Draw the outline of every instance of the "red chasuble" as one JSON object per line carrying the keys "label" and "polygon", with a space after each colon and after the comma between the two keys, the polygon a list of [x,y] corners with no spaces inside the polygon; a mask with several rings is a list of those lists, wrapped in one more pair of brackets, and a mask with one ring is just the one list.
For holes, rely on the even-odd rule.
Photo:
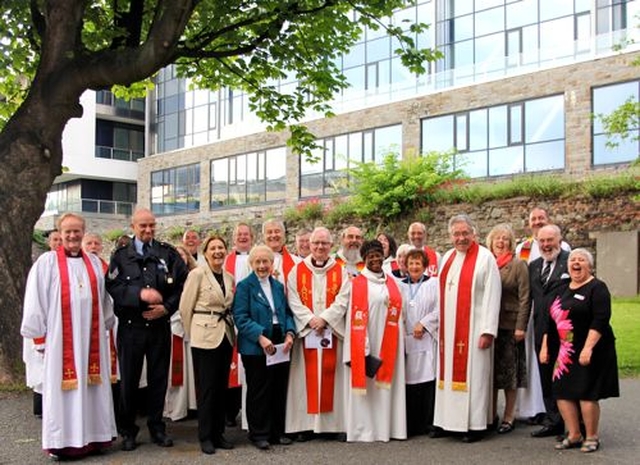
{"label": "red chasuble", "polygon": [[[333,412],[335,374],[337,359],[337,345],[336,336],[332,334],[332,341],[331,348],[322,349],[322,356],[321,379],[318,379],[318,349],[304,349],[306,383],[307,399],[307,413],[314,414],[329,412]],[[297,288],[302,304],[313,312],[313,273],[305,263],[301,262],[298,266],[296,273],[297,283]],[[326,307],[330,306],[334,301],[342,285],[342,269],[338,264],[334,264],[326,273]],[[321,394],[318,400],[318,393]]]}
{"label": "red chasuble", "polygon": [[[452,390],[467,391],[467,370],[469,350],[469,339],[473,281],[474,273],[478,255],[479,245],[474,241],[465,255],[459,278],[457,298],[456,321],[453,355]],[[439,390],[444,388],[445,357],[444,349],[445,345],[445,290],[449,269],[457,254],[455,250],[450,256],[444,266],[439,280],[440,288],[440,309],[439,350],[440,364],[438,386]]]}
{"label": "red chasuble", "polygon": [[[369,306],[368,301],[368,279],[361,274],[352,279],[352,288],[351,301],[352,305],[351,316],[351,351],[350,355],[352,375],[352,389],[357,393],[362,394],[366,393],[365,348],[365,343],[367,330]],[[382,361],[380,368],[376,374],[376,384],[380,387],[389,389],[393,378],[399,338],[399,320],[401,316],[402,298],[394,278],[386,276],[386,285],[389,296],[384,332],[379,357]]]}
{"label": "red chasuble", "polygon": [[[62,368],[62,390],[69,390],[77,389],[78,381],[74,355],[73,336],[73,324],[71,312],[71,297],[69,273],[66,253],[64,247],[59,247],[56,251],[61,285],[62,340],[63,344],[62,355],[63,359]],[[100,362],[99,298],[97,278],[90,259],[87,254],[81,253],[81,257],[83,261],[89,277],[92,301],[88,369],[88,384],[101,384]]]}

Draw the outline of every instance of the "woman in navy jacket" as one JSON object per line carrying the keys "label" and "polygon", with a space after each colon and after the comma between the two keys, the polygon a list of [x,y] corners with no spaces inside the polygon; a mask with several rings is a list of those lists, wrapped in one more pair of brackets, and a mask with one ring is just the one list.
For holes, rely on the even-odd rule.
{"label": "woman in navy jacket", "polygon": [[[291,440],[284,436],[285,413],[287,386],[289,375],[289,362],[266,366],[266,356],[275,354],[277,350],[283,350],[285,354],[291,349],[295,335],[295,326],[291,312],[288,306],[283,285],[271,276],[274,259],[273,251],[266,246],[256,246],[249,253],[249,262],[253,271],[248,277],[238,283],[233,304],[233,315],[238,332],[237,337],[238,350],[241,355],[246,377],[246,412],[249,429],[249,439],[257,448],[265,450],[270,448],[270,444],[291,444]],[[277,349],[276,344],[284,344]]]}

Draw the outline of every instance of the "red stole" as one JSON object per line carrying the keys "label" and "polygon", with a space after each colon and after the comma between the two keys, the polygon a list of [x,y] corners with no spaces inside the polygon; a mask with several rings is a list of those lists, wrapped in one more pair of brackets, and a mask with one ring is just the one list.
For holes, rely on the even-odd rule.
{"label": "red stole", "polygon": [[[71,311],[71,297],[69,273],[66,253],[64,247],[59,247],[56,252],[61,285],[62,345],[62,390],[69,390],[77,389],[78,381],[74,355],[73,336],[73,326]],[[83,261],[89,277],[92,300],[90,338],[89,349],[88,384],[101,384],[100,363],[99,304],[98,281],[90,259],[87,254],[81,253],[81,257]]]}
{"label": "red stole", "polygon": [[[369,317],[368,290],[368,279],[361,274],[352,279],[351,308],[351,342],[350,353],[352,376],[351,386],[354,392],[361,394],[366,393],[365,350],[365,342]],[[379,357],[383,361],[376,375],[376,384],[380,387],[389,389],[393,378],[399,338],[399,327],[398,322],[401,316],[402,298],[394,278],[386,275],[386,285],[389,296],[385,326]]]}
{"label": "red stole", "polygon": [[289,274],[295,265],[295,261],[292,256],[287,249],[286,246],[283,246],[281,254],[282,254],[282,265],[284,277],[285,289]]}
{"label": "red stole", "polygon": [[[241,387],[238,366],[238,361],[237,340],[233,347],[232,354],[232,358],[230,368],[228,384],[228,388],[234,388]],[[235,249],[232,249],[230,253],[226,257],[224,266],[226,271],[235,277],[236,271],[235,272],[237,254]],[[235,288],[235,281],[234,283],[234,290]]]}
{"label": "red stole", "polygon": [[435,250],[427,246],[424,246],[423,249],[428,259],[428,266],[426,272],[427,275],[431,277],[438,277],[438,259]]}
{"label": "red stole", "polygon": [[[456,323],[454,340],[453,357],[452,390],[467,391],[467,371],[469,348],[469,340],[472,297],[473,278],[478,255],[479,245],[474,241],[465,255],[459,278],[456,311]],[[454,251],[449,257],[442,270],[440,278],[440,325],[439,334],[440,338],[439,345],[440,368],[439,372],[438,389],[444,389],[445,357],[445,289],[448,273],[452,263],[458,253]]]}
{"label": "red stole", "polygon": [[532,247],[534,242],[533,238],[527,238],[529,239],[525,240],[520,250],[518,258],[527,262],[528,263]]}
{"label": "red stole", "polygon": [[173,334],[172,333],[171,368],[171,387],[182,386],[184,382],[184,374],[183,370],[184,360],[184,352],[183,337]]}
{"label": "red stole", "polygon": [[[307,413],[314,414],[329,412],[333,411],[335,376],[337,360],[337,341],[336,336],[332,334],[332,349],[322,349],[321,381],[318,377],[318,349],[304,349],[307,401]],[[302,304],[308,308],[313,315],[313,274],[305,262],[301,262],[298,266],[296,273],[298,291]],[[342,285],[342,268],[335,263],[326,273],[326,306],[329,307],[334,301]],[[318,400],[318,393],[321,394]]]}

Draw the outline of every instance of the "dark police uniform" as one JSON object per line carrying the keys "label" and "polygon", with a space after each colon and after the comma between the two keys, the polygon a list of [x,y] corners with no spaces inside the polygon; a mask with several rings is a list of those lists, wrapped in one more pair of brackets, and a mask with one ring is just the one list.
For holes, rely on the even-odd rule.
{"label": "dark police uniform", "polygon": [[[121,376],[121,397],[120,426],[121,434],[126,438],[135,438],[139,430],[135,422],[137,407],[135,399],[139,384],[143,362],[146,356],[148,393],[147,403],[148,411],[147,425],[153,440],[165,435],[165,425],[162,419],[170,359],[170,331],[169,318],[178,308],[181,294],[188,271],[184,262],[175,248],[171,245],[153,240],[143,255],[137,253],[134,240],[131,244],[117,249],[112,256],[106,281],[106,287],[113,299],[115,313],[119,320],[117,339],[119,361]],[[142,312],[148,310],[146,302],[141,301],[140,292],[144,287],[156,289],[163,296],[163,304],[168,313],[160,318],[149,321],[143,318]]]}

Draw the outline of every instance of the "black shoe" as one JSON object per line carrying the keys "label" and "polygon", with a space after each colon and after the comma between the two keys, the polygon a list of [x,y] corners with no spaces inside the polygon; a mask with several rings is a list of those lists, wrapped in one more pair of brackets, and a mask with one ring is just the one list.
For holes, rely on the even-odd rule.
{"label": "black shoe", "polygon": [[161,447],[172,447],[173,445],[173,440],[163,432],[158,432],[160,433],[157,433],[152,436],[152,440],[153,442]]}
{"label": "black shoe", "polygon": [[122,441],[121,448],[122,451],[131,451],[135,450],[137,446],[135,438],[130,436],[125,436]]}
{"label": "black shoe", "polygon": [[305,431],[299,433],[294,437],[294,441],[299,442],[306,442],[312,440],[314,437],[314,433],[311,431]]}
{"label": "black shoe", "polygon": [[535,425],[542,425],[542,421],[543,422],[545,417],[545,413],[539,413],[535,415],[530,417],[526,420],[527,424],[532,426]]}
{"label": "black shoe", "polygon": [[433,429],[428,433],[429,438],[441,438],[445,437],[450,436],[450,433],[439,427],[433,427]]}
{"label": "black shoe", "polygon": [[214,445],[211,441],[207,440],[208,441],[201,441],[200,444],[201,450],[204,454],[211,455],[215,453],[215,449]]}
{"label": "black shoe", "polygon": [[213,442],[216,448],[222,449],[225,450],[229,450],[234,449],[234,444],[231,443],[221,436]]}
{"label": "black shoe", "polygon": [[564,434],[563,428],[558,426],[552,426],[546,425],[548,426],[544,426],[538,430],[532,432],[531,435],[532,437],[539,438],[550,437]]}
{"label": "black shoe", "polygon": [[461,439],[463,443],[472,443],[480,441],[483,437],[482,433],[477,431],[469,431],[463,435]]}
{"label": "black shoe", "polygon": [[496,430],[498,434],[505,434],[509,433],[513,431],[515,427],[515,422],[513,421],[511,422],[503,421],[500,426]]}
{"label": "black shoe", "polygon": [[268,442],[273,445],[285,445],[285,446],[293,444],[293,440],[285,436],[282,436],[282,437],[270,439]]}
{"label": "black shoe", "polygon": [[270,445],[268,441],[264,440],[256,440],[251,443],[257,448],[261,450],[266,450],[270,449]]}
{"label": "black shoe", "polygon": [[237,422],[236,419],[227,419],[225,423],[226,427],[235,427],[237,426]]}
{"label": "black shoe", "polygon": [[335,438],[336,441],[341,442],[347,442],[347,434],[345,433],[336,433]]}

